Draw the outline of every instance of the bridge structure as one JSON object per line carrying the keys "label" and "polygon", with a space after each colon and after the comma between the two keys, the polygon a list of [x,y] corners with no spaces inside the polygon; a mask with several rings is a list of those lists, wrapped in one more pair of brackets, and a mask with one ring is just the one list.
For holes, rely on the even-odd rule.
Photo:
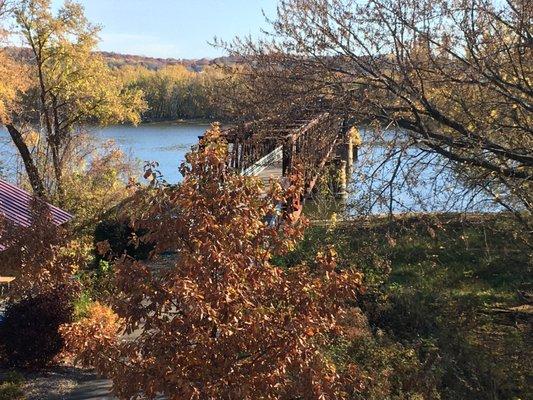
{"label": "bridge structure", "polygon": [[288,178],[296,165],[303,177],[303,192],[300,198],[287,200],[287,204],[292,208],[291,212],[296,218],[300,216],[304,202],[310,197],[320,176],[330,170],[327,166],[334,165],[336,173],[336,195],[343,198],[346,194],[346,186],[347,176],[351,176],[352,170],[354,149],[349,129],[341,118],[325,112],[317,115],[284,121],[270,119],[238,124],[222,131],[230,145],[228,166],[244,175],[260,177],[264,181]]}

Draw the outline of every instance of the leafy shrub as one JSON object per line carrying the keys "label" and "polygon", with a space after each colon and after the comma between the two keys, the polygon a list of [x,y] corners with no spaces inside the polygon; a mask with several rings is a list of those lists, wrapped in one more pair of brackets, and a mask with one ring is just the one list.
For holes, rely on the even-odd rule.
{"label": "leafy shrub", "polygon": [[416,348],[396,342],[382,334],[374,337],[352,342],[345,350],[346,356],[359,367],[362,378],[362,384],[353,395],[353,399],[370,400],[393,399],[440,399],[438,388],[440,372],[434,365],[435,353],[430,353],[425,357],[421,357]]}
{"label": "leafy shrub", "polygon": [[0,353],[4,363],[9,366],[23,368],[41,368],[50,363],[61,350],[64,342],[58,330],[61,325],[72,321],[74,309],[73,300],[77,294],[77,288],[73,285],[62,285],[55,289],[25,298],[13,303],[8,304],[5,314],[5,318],[0,328],[0,340],[1,346]]}
{"label": "leafy shrub", "polygon": [[121,326],[121,322],[118,316],[108,307],[97,302],[94,302],[87,307],[86,316],[78,321],[73,323],[64,325],[60,328],[60,332],[65,342],[65,346],[63,356],[70,357],[79,360],[85,365],[95,366],[102,355],[102,350],[111,345],[117,340]]}
{"label": "leafy shrub", "polygon": [[76,321],[86,317],[89,315],[91,304],[92,306],[92,301],[89,291],[84,290],[77,299],[73,302],[74,310],[74,315],[73,319]]}
{"label": "leafy shrub", "polygon": [[122,398],[135,398],[142,394],[149,398],[159,395],[174,398],[197,398],[208,399],[229,398],[244,399],[267,398],[337,399],[348,398],[346,391],[358,381],[351,364],[342,376],[327,358],[320,354],[321,347],[333,337],[357,334],[351,326],[348,333],[341,320],[357,321],[357,316],[351,312],[353,301],[362,290],[362,275],[355,269],[337,269],[336,253],[330,245],[317,253],[312,263],[283,269],[270,264],[270,255],[287,253],[301,237],[303,224],[292,223],[292,210],[283,210],[282,217],[287,223],[265,224],[265,217],[277,213],[276,204],[282,199],[293,199],[302,195],[301,178],[297,171],[289,178],[290,186],[285,190],[278,184],[272,184],[266,193],[260,180],[229,172],[226,167],[228,145],[216,124],[203,138],[197,150],[187,154],[187,164],[182,164],[183,182],[173,187],[156,186],[148,193],[139,192],[132,200],[133,207],[141,210],[134,223],[152,233],[149,238],[157,243],[154,259],[172,249],[180,255],[165,267],[164,274],[145,263],[122,257],[116,262],[117,292],[112,306],[125,320],[124,330],[137,333],[125,341],[117,341],[103,350],[107,359],[98,359],[97,371],[113,380],[115,393]]}
{"label": "leafy shrub", "polygon": [[24,378],[19,374],[15,372],[9,372],[0,382],[0,400],[24,400],[24,393],[21,387],[24,382]]}
{"label": "leafy shrub", "polygon": [[87,307],[94,301],[98,300],[106,302],[106,300],[112,297],[115,289],[114,280],[115,275],[111,262],[100,259],[96,262],[97,267],[81,271],[77,274],[77,278],[83,286],[84,290],[80,297],[75,304],[76,308],[75,313],[77,317],[81,317],[86,316]]}
{"label": "leafy shrub", "polygon": [[141,242],[137,244],[132,242],[132,240],[135,236],[139,237],[143,236],[146,232],[141,230],[135,231],[137,230],[132,229],[129,222],[125,220],[113,219],[100,222],[97,226],[94,233],[94,238],[95,244],[107,241],[112,256],[119,256],[125,253],[137,260],[146,260],[153,249],[153,245],[148,243]]}

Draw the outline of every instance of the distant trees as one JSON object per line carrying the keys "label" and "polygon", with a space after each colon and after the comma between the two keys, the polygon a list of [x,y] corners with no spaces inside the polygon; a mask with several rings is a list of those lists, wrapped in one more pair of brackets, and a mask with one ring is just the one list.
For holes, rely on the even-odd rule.
{"label": "distant trees", "polygon": [[[398,171],[401,157],[411,157],[415,148],[420,166],[436,154],[449,162],[437,170],[453,170],[453,180],[463,183],[474,192],[481,191],[526,223],[533,210],[532,67],[532,8],[529,0],[465,0],[457,1],[373,0],[362,2],[347,0],[281,0],[277,18],[273,23],[273,40],[258,42],[243,39],[229,47],[232,54],[245,60],[249,69],[248,79],[253,95],[249,96],[247,108],[264,114],[281,116],[307,108],[317,108],[340,114],[349,122],[377,127],[365,140],[375,137],[397,145],[389,154],[394,162],[391,172]],[[379,193],[389,193],[385,186]],[[391,175],[384,184],[390,186]]]}
{"label": "distant trees", "polygon": [[162,68],[158,70],[151,70],[141,66],[124,66],[117,70],[117,74],[123,79],[124,84],[130,88],[142,91],[148,107],[142,114],[143,121],[155,121],[185,119],[227,120],[231,114],[231,107],[228,100],[230,96],[238,87],[236,83],[237,77],[235,69],[239,67],[230,67],[223,69],[213,66],[206,67],[200,72],[189,71],[185,66],[177,65]]}
{"label": "distant trees", "polygon": [[[64,173],[69,152],[77,130],[85,124],[90,123],[106,124],[126,121],[139,122],[144,105],[140,92],[125,88],[118,79],[114,78],[104,61],[93,52],[97,43],[98,28],[87,21],[80,5],[73,2],[66,2],[56,16],[52,14],[50,0],[23,0],[15,3],[13,13],[19,34],[30,49],[30,59],[23,65],[29,85],[23,90],[19,87],[16,95],[5,96],[11,105],[4,112],[3,122],[19,152],[31,185],[36,195],[43,197],[55,196],[60,203],[64,202]],[[36,123],[42,128],[39,132],[31,129]]]}

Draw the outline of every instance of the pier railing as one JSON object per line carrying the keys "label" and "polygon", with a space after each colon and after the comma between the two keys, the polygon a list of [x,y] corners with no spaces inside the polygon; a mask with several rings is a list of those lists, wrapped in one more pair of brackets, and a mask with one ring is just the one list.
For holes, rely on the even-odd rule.
{"label": "pier railing", "polygon": [[[327,161],[332,157],[337,143],[343,131],[341,119],[326,113],[324,113],[312,118],[282,123],[278,121],[263,121],[243,124],[223,130],[224,134],[230,146],[228,160],[229,167],[246,175],[257,175],[270,164],[281,162],[282,176],[289,176],[297,166],[304,179],[303,197],[298,199],[292,199],[287,203],[300,205],[306,196],[311,193]],[[301,212],[301,206],[296,206],[295,214]]]}

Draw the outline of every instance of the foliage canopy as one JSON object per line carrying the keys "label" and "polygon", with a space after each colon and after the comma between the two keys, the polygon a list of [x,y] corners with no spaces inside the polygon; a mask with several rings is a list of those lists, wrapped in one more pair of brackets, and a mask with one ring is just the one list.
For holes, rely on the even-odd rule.
{"label": "foliage canopy", "polygon": [[153,399],[159,392],[173,399],[190,398],[293,398],[296,393],[307,398],[343,398],[356,377],[336,370],[333,364],[320,350],[333,338],[344,334],[343,322],[350,314],[361,285],[362,275],[353,269],[341,271],[336,268],[335,255],[329,248],[318,254],[314,263],[285,270],[270,264],[271,257],[292,249],[303,228],[280,219],[274,224],[266,222],[265,217],[276,213],[276,205],[298,188],[294,185],[285,193],[277,183],[263,192],[261,181],[229,172],[226,167],[227,145],[215,125],[201,141],[199,150],[189,153],[183,166],[184,182],[175,187],[164,186],[152,189],[153,193],[139,192],[134,227],[149,231],[141,240],[156,244],[151,257],[154,262],[165,252],[172,251],[176,257],[157,270],[152,264],[123,256],[116,262],[118,292],[115,296],[114,309],[124,321],[124,328],[131,338],[108,346],[101,357],[88,357],[87,361],[112,378],[116,392],[125,399],[141,393]]}

